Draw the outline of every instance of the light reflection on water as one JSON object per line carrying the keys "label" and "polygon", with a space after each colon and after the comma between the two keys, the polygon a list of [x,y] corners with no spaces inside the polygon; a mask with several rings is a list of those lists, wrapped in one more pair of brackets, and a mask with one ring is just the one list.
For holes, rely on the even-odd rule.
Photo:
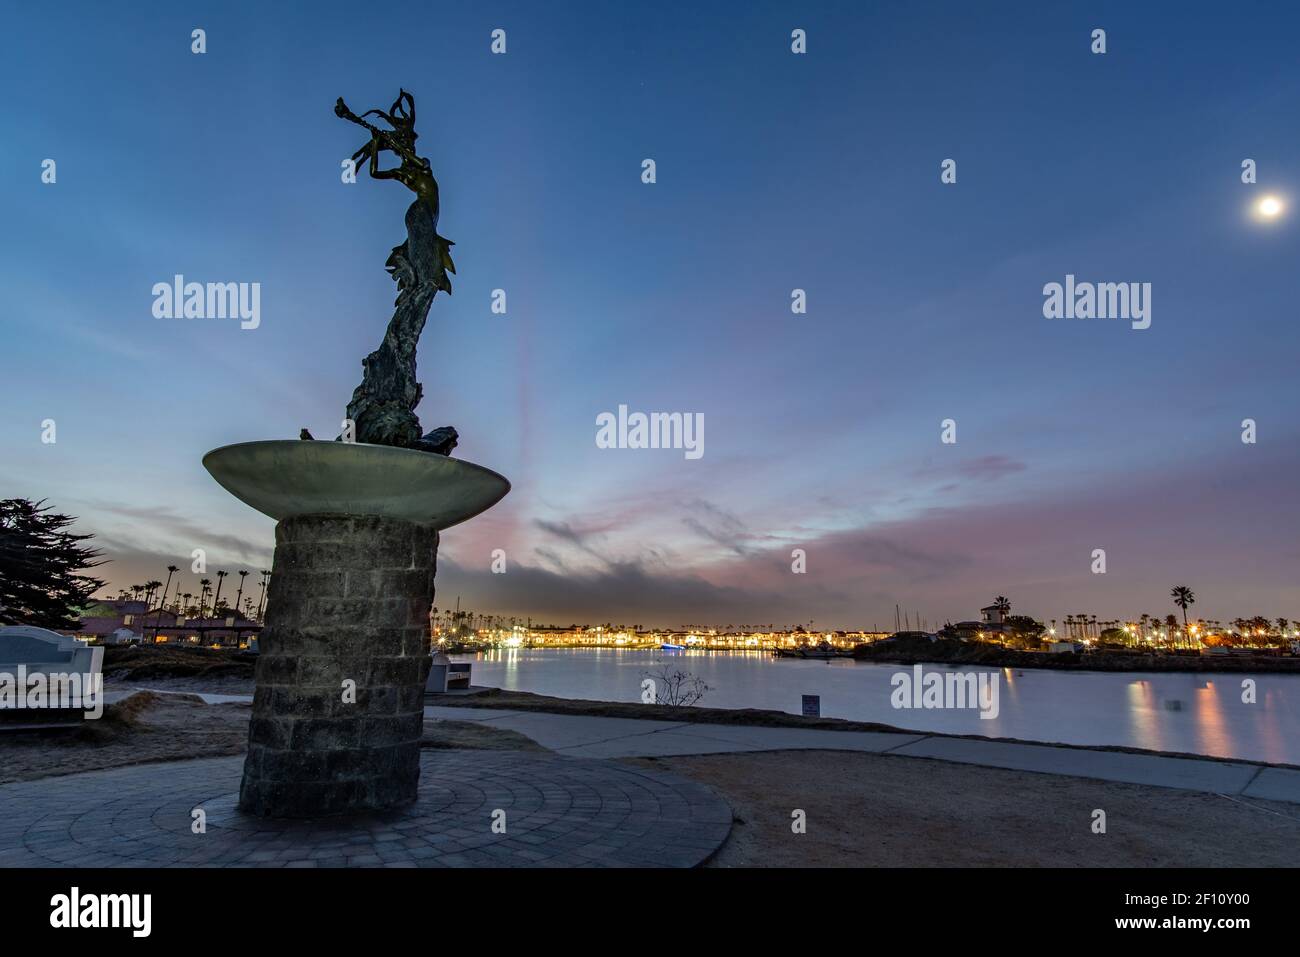
{"label": "light reflection on water", "polygon": [[[701,705],[726,708],[761,708],[800,713],[802,694],[819,694],[824,716],[882,723],[909,729],[1078,744],[1115,745],[1300,765],[1300,675],[1216,673],[1123,673],[1001,669],[998,717],[982,720],[976,710],[895,709],[890,704],[891,677],[909,665],[859,663],[847,658],[827,661],[777,659],[764,652],[619,650],[615,649],[507,649],[455,659],[474,661],[473,683],[554,696],[638,703],[642,678],[665,663],[699,675],[711,688]],[[1242,679],[1255,680],[1257,703],[1242,703]],[[926,664],[923,669],[945,672],[955,669],[941,664]]]}

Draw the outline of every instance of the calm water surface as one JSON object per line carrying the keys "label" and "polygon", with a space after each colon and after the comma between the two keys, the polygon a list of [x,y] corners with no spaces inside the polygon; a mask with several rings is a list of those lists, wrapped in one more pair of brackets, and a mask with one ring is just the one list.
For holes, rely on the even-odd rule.
{"label": "calm water surface", "polygon": [[[890,702],[892,675],[910,666],[837,660],[828,662],[771,658],[766,653],[571,649],[514,649],[456,658],[474,662],[474,684],[562,697],[637,703],[644,674],[665,664],[700,676],[711,688],[701,705],[725,708],[760,708],[800,713],[802,694],[820,694],[823,716],[884,723],[910,729],[1088,745],[1115,745],[1300,765],[1300,675],[1200,673],[1115,673],[1001,669],[998,718],[981,720],[977,711],[894,709]],[[1241,681],[1248,676],[1256,681],[1257,703],[1241,702]],[[933,664],[923,668],[941,672],[982,670]]]}

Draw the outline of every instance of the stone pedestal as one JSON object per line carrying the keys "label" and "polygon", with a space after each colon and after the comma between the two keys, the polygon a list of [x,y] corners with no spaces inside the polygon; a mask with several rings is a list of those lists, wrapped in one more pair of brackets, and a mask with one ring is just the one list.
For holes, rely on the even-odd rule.
{"label": "stone pedestal", "polygon": [[433,526],[390,517],[308,514],[284,518],[277,526],[274,560],[267,598],[266,626],[261,635],[254,704],[240,795],[241,810],[270,817],[307,817],[397,807],[415,801],[418,782],[424,687],[430,665],[429,626],[439,535]]}
{"label": "stone pedestal", "polygon": [[429,669],[429,623],[439,531],[478,515],[506,495],[511,485],[503,476],[475,464],[424,451],[340,441],[271,440],[223,446],[204,455],[203,465],[230,494],[278,522],[265,628],[261,634],[256,692],[240,797],[242,810],[261,816],[306,817],[394,807],[416,800],[424,686]]}

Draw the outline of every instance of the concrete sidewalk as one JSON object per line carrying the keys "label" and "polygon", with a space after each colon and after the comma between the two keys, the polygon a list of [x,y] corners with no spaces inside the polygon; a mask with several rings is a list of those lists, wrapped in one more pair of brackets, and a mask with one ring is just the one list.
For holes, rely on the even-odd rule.
{"label": "concrete sidewalk", "polygon": [[1198,791],[1300,804],[1300,771],[1249,763],[1210,759],[1203,760],[1047,745],[1024,744],[913,733],[886,733],[724,725],[555,714],[546,712],[427,706],[425,717],[457,721],[472,721],[513,730],[560,754],[591,758],[654,757],[800,749],[844,750],[932,759],[990,767]]}

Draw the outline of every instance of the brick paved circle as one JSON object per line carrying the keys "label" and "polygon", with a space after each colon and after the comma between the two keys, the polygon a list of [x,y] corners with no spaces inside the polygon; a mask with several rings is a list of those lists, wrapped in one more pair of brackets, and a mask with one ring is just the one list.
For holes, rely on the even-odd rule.
{"label": "brick paved circle", "polygon": [[[327,867],[350,866],[488,867],[695,866],[707,859],[728,836],[732,817],[729,807],[710,789],[680,776],[607,762],[520,751],[423,751],[418,804],[404,810],[313,821],[277,821],[245,816],[236,807],[243,756],[135,766],[0,786],[0,866],[142,866]],[[206,812],[206,834],[192,833],[193,809]],[[493,813],[504,810],[506,834],[492,833]]]}

